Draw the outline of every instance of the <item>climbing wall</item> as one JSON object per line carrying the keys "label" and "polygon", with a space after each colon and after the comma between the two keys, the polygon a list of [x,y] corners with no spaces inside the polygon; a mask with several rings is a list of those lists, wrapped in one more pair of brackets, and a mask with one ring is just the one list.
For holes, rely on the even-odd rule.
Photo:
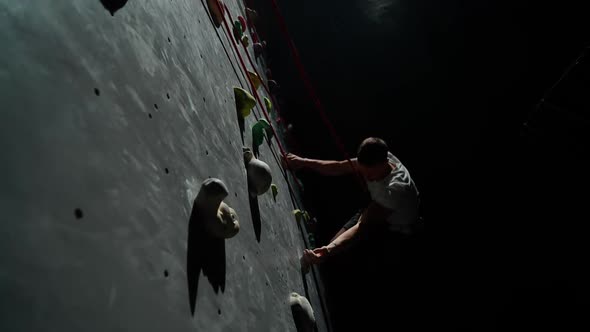
{"label": "climbing wall", "polygon": [[[268,164],[279,193],[274,201],[271,191],[251,199],[242,148],[252,145],[251,128],[262,115],[260,103],[244,121],[244,133],[240,129],[233,88],[238,86],[252,92],[237,52],[241,54],[246,67],[254,71],[242,46],[233,44],[230,17],[245,16],[245,7],[240,0],[226,0],[228,25],[214,26],[206,0],[54,1],[30,0],[0,0],[0,89],[1,93],[0,148],[2,155],[0,166],[0,331],[296,331],[289,300],[292,291],[307,297],[312,304],[319,332],[330,330],[317,272],[301,275],[299,257],[307,240],[291,211],[297,208],[296,192],[291,194],[281,168],[277,137],[260,145],[258,158]],[[194,203],[203,181],[211,177],[223,180],[230,194],[223,200],[236,211],[240,225],[239,234],[226,240],[210,239],[198,226]],[[270,120],[276,127],[277,114],[270,111]],[[258,71],[264,80],[264,67],[258,61]],[[261,98],[269,95],[260,87]]]}

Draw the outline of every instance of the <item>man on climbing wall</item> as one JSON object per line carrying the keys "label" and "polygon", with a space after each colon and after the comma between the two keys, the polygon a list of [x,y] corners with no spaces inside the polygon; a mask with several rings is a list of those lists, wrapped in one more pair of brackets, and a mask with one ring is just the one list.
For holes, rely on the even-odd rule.
{"label": "man on climbing wall", "polygon": [[406,167],[390,152],[386,142],[379,138],[371,137],[364,140],[359,146],[356,159],[337,161],[319,160],[303,158],[293,154],[287,154],[286,160],[291,169],[295,170],[303,168],[311,169],[323,175],[334,176],[359,172],[365,180],[371,197],[371,201],[366,208],[353,216],[334,237],[328,245],[313,250],[305,249],[302,257],[305,263],[316,264],[341,251],[361,237],[387,232],[400,232],[406,234],[410,233],[418,219],[419,193]]}

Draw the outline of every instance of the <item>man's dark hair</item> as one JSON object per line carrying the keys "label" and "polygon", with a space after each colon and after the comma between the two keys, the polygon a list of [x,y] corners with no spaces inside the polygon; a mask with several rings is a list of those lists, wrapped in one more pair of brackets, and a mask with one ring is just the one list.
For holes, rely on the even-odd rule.
{"label": "man's dark hair", "polygon": [[387,161],[388,151],[388,147],[385,141],[379,138],[371,137],[364,140],[360,145],[357,152],[357,159],[359,163],[365,166],[374,166],[382,163]]}

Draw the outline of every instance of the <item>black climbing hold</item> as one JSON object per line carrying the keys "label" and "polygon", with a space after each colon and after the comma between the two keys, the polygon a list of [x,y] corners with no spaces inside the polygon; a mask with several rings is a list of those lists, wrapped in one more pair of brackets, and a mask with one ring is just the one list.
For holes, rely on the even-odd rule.
{"label": "black climbing hold", "polygon": [[148,113],[148,116],[151,120],[152,116],[151,113]]}
{"label": "black climbing hold", "polygon": [[81,219],[83,217],[83,213],[81,209],[77,208],[76,208],[74,212],[75,216],[77,219]]}
{"label": "black climbing hold", "polygon": [[100,96],[100,90],[97,88],[96,89],[95,87],[94,92],[97,96]]}
{"label": "black climbing hold", "polygon": [[164,270],[164,275],[166,278],[170,275],[169,274],[167,270]]}
{"label": "black climbing hold", "polygon": [[166,94],[168,100],[169,98],[170,100],[170,96],[169,93]]}
{"label": "black climbing hold", "polygon": [[123,7],[124,7],[128,0],[100,0],[103,6],[109,11],[112,16],[114,16],[114,13]]}
{"label": "black climbing hold", "polygon": [[168,174],[169,172],[168,168],[165,168],[165,173]]}
{"label": "black climbing hold", "polygon": [[222,310],[218,309],[218,315],[221,315],[221,311]]}
{"label": "black climbing hold", "polygon": [[208,155],[209,154],[207,149],[206,151],[206,155]]}
{"label": "black climbing hold", "polygon": [[158,109],[158,105],[156,104],[154,104],[154,108],[157,109]]}

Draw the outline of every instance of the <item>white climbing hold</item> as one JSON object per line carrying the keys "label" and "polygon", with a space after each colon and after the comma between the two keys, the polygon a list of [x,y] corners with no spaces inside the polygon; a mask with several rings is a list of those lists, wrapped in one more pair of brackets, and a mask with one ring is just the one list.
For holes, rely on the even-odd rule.
{"label": "white climbing hold", "polygon": [[272,176],[270,167],[264,162],[256,158],[250,148],[243,148],[244,156],[244,160],[246,167],[248,177],[248,181],[250,186],[250,194],[253,196],[261,195],[268,191],[271,185],[272,181]]}
{"label": "white climbing hold", "polygon": [[302,296],[295,292],[292,292],[290,295],[289,301],[298,332],[310,332],[314,331],[315,326],[316,322],[313,309],[308,299]]}
{"label": "white climbing hold", "polygon": [[229,192],[226,185],[219,179],[211,178],[206,180],[202,183],[201,188],[195,200],[199,212],[198,214],[202,222],[209,233],[215,237],[220,238],[230,238],[236,235],[239,231],[239,222],[235,210],[222,201],[227,196]]}

